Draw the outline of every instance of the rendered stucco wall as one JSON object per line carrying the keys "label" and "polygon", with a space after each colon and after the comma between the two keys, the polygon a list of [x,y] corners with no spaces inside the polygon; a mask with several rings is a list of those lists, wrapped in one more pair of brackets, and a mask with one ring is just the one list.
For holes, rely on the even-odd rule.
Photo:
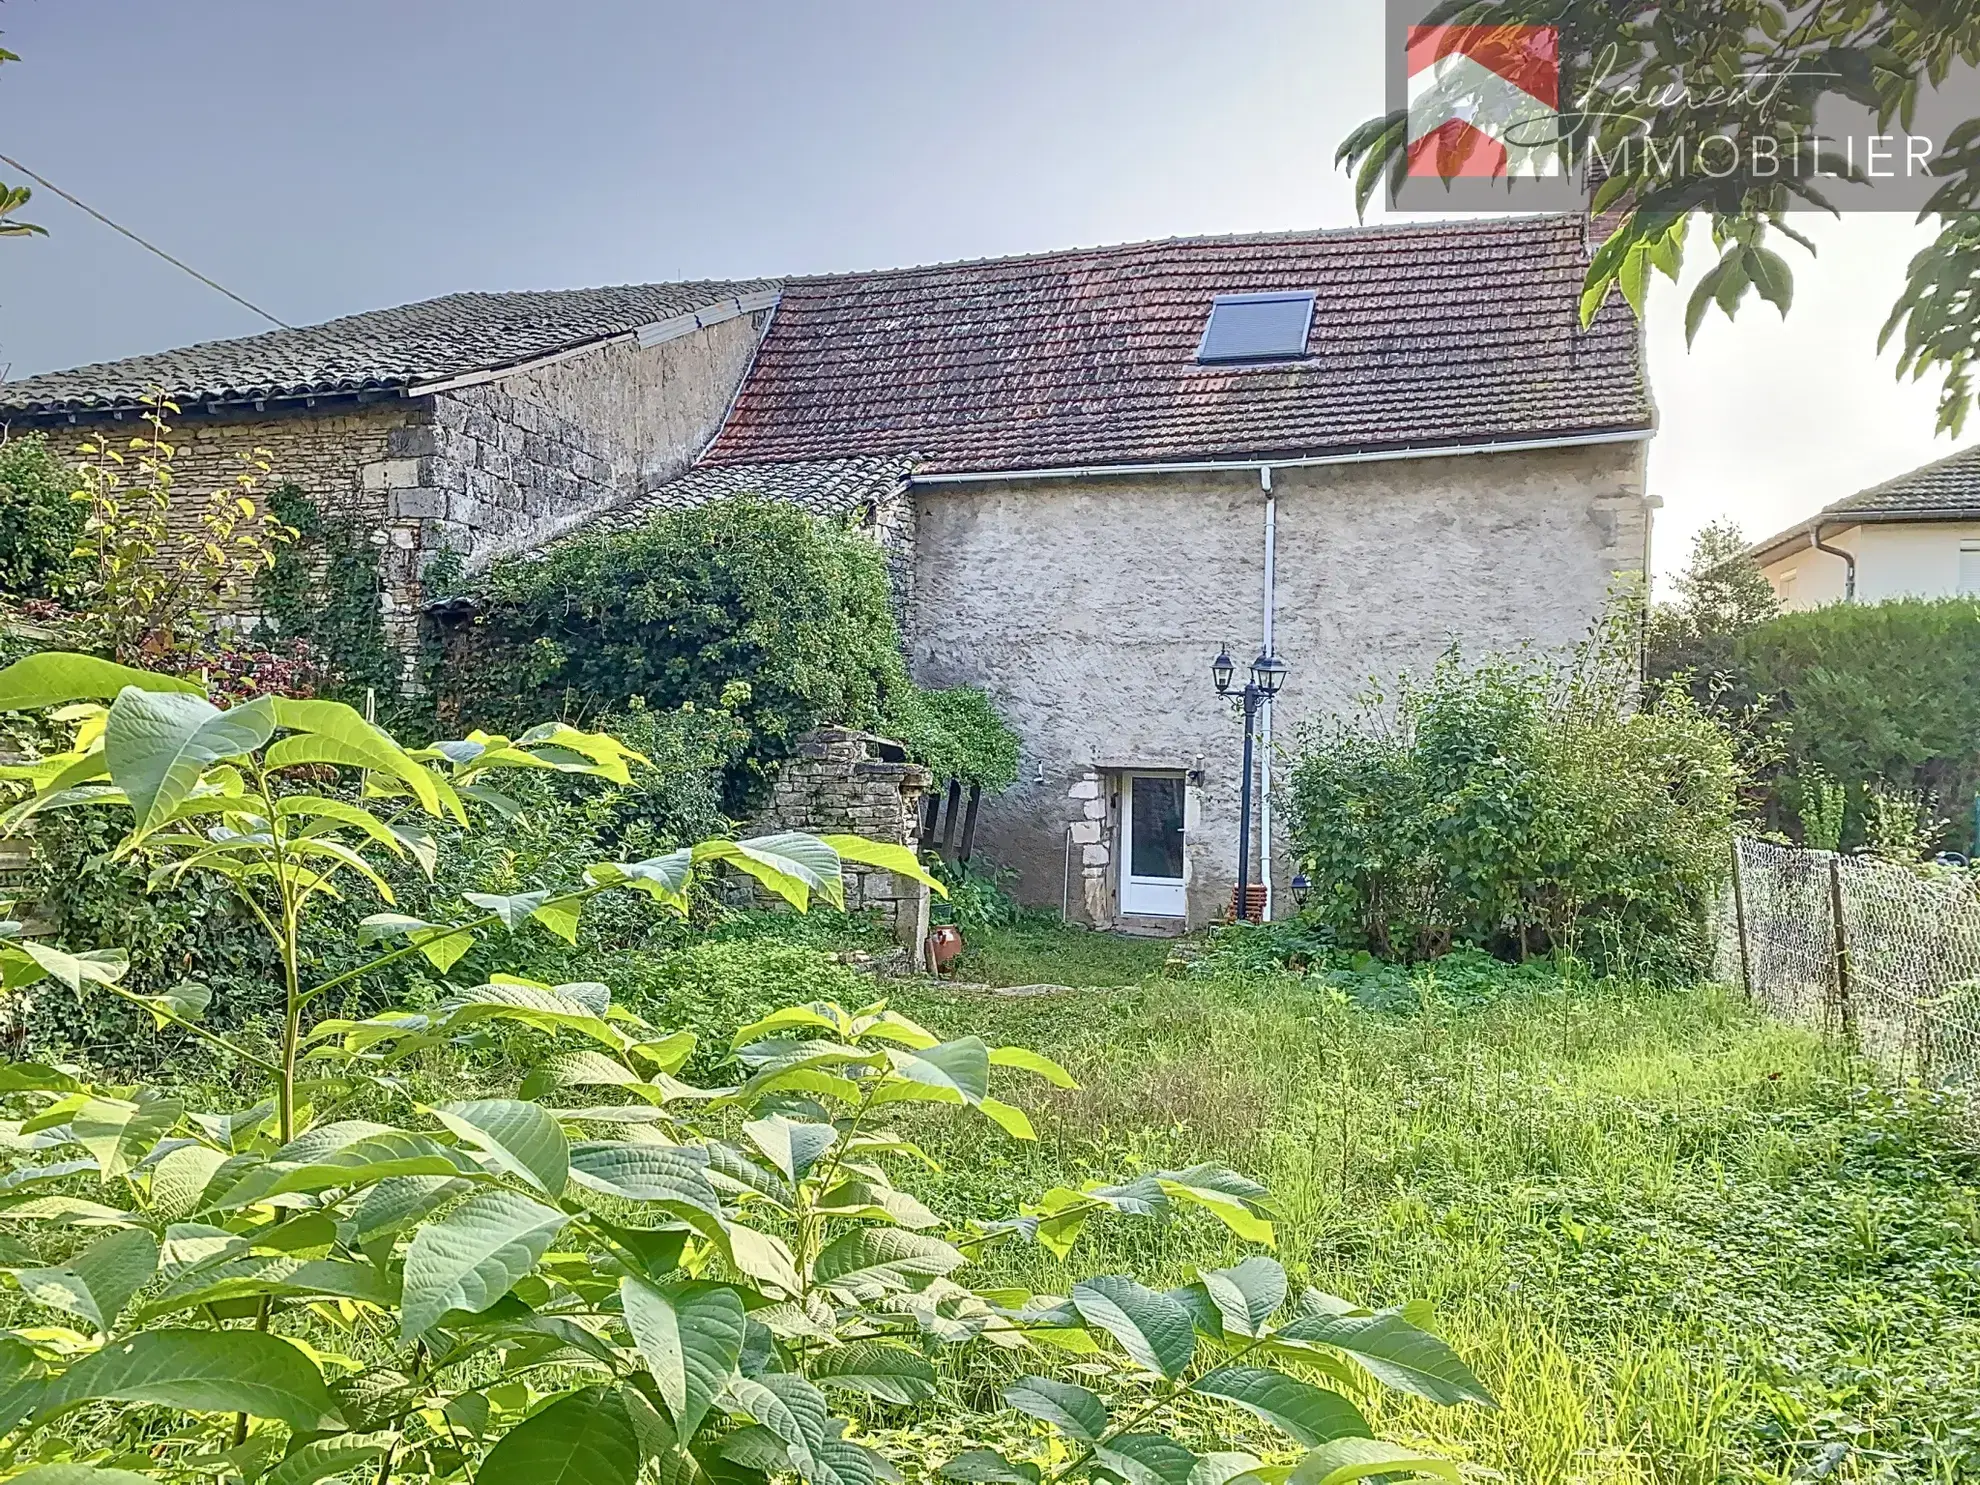
{"label": "rendered stucco wall", "polygon": [[[1058,905],[1070,859],[1072,915],[1090,922],[1116,918],[1115,787],[1121,769],[1182,770],[1191,774],[1186,822],[1190,922],[1223,914],[1234,882],[1241,725],[1211,689],[1208,663],[1225,640],[1242,667],[1257,652],[1262,624],[1264,499],[1254,473],[924,486],[917,493],[918,548],[909,648],[916,677],[926,685],[984,685],[1024,740],[1019,784],[983,805],[978,851],[1019,872],[1019,891],[1029,902]],[[1429,665],[1454,638],[1474,653],[1531,642],[1557,647],[1582,639],[1620,576],[1645,569],[1649,530],[1641,444],[1275,470],[1278,519],[1276,647],[1293,672],[1274,719],[1278,744],[1289,745],[1303,722],[1347,707],[1366,684]],[[1273,876],[1282,892],[1290,874],[1281,822]]]}
{"label": "rendered stucco wall", "polygon": [[[1920,523],[1870,525],[1824,532],[1824,544],[1850,552],[1857,557],[1857,602],[1880,602],[1891,598],[1961,596],[1961,547],[1980,542],[1980,523]],[[1764,570],[1788,610],[1809,609],[1845,598],[1846,564],[1839,558],[1805,546],[1766,565]]]}

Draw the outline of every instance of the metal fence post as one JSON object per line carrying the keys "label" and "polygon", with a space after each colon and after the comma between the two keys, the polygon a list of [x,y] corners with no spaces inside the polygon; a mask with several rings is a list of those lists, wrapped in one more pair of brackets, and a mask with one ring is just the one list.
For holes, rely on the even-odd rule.
{"label": "metal fence post", "polygon": [[1753,991],[1742,877],[1739,839],[1735,836],[1731,843],[1731,877],[1739,952],[1742,989],[1749,1001],[1753,998]]}
{"label": "metal fence post", "polygon": [[1854,1042],[1856,1025],[1851,995],[1852,976],[1844,918],[1839,852],[1829,858],[1830,893],[1834,951],[1834,968],[1837,1006],[1844,1035]]}

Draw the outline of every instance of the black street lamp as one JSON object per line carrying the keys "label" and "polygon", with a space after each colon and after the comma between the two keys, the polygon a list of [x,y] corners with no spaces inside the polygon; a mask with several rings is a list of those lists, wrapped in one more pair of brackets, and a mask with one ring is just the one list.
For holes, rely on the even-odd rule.
{"label": "black street lamp", "polygon": [[[1249,680],[1233,698],[1241,708],[1244,723],[1239,843],[1235,916],[1240,922],[1250,919],[1248,898],[1253,786],[1253,747],[1255,723],[1259,707],[1277,695],[1289,674],[1289,668],[1277,657],[1263,650],[1251,664]],[[1219,695],[1230,696],[1236,668],[1226,644],[1211,663],[1212,677]]]}

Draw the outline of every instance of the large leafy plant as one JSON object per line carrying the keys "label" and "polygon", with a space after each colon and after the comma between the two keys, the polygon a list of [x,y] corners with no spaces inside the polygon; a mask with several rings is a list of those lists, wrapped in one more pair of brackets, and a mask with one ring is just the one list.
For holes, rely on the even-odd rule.
{"label": "large leafy plant", "polygon": [[[189,998],[141,997],[160,1018],[214,1039],[266,1081],[226,1109],[198,1109],[169,1089],[89,1086],[73,1068],[0,1066],[0,1095],[17,1115],[0,1124],[0,1240],[20,1304],[0,1338],[0,1455],[40,1485],[195,1477],[297,1485],[360,1471],[369,1479],[749,1485],[792,1474],[810,1485],[873,1485],[898,1473],[843,1413],[925,1408],[942,1389],[940,1364],[963,1347],[1074,1360],[1085,1381],[1026,1374],[1001,1401],[1050,1429],[1029,1448],[967,1448],[942,1463],[951,1479],[1008,1485],[1097,1477],[1137,1485],[1330,1485],[1374,1473],[1456,1475],[1451,1464],[1378,1441],[1345,1390],[1351,1370],[1440,1403],[1490,1400],[1460,1359],[1401,1310],[1370,1313],[1310,1291],[1292,1300],[1285,1270],[1262,1254],[1164,1292],[1119,1275],[1083,1280],[1062,1296],[968,1287],[964,1276],[1000,1244],[1034,1241],[1063,1258],[1092,1219],[1204,1210],[1261,1245],[1274,1237],[1262,1187],[1218,1166],[1148,1173],[1124,1185],[1054,1190],[1008,1222],[947,1223],[894,1180],[924,1157],[904,1125],[923,1104],[972,1111],[1016,1139],[1032,1126],[992,1079],[1071,1080],[1039,1053],[938,1036],[884,1006],[803,1005],[775,1012],[735,1036],[732,1086],[697,1088],[678,1077],[696,1042],[614,1005],[607,987],[495,977],[428,1005],[359,1018],[317,1016],[326,994],[410,953],[451,964],[475,935],[536,925],[570,937],[591,894],[632,888],[678,906],[700,864],[726,859],[802,909],[815,894],[836,901],[841,856],[919,874],[908,853],[852,838],[707,842],[651,860],[595,864],[576,893],[477,896],[446,922],[376,914],[364,932],[388,947],[366,966],[309,986],[301,924],[329,892],[389,889],[377,856],[429,852],[420,817],[465,819],[500,767],[617,774],[636,761],[610,739],[557,727],[409,752],[338,704],[261,699],[222,712],[174,682],[71,656],[40,656],[0,673],[0,706],[69,708],[77,745],[31,769],[36,791],[13,818],[69,806],[122,806],[159,879],[207,872],[255,905],[288,970],[285,1029],[275,1056],[205,1030]],[[67,952],[17,939],[0,948],[9,985],[47,974],[124,995],[114,951]],[[435,1075],[459,1077],[497,1031],[525,1063],[514,1096],[437,1097]],[[1220,1408],[1248,1410],[1285,1437],[1261,1456],[1188,1444]]]}

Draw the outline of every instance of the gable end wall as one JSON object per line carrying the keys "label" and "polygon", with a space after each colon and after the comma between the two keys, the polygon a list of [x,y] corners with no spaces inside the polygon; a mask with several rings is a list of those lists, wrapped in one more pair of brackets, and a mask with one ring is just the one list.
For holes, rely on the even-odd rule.
{"label": "gable end wall", "polygon": [[[1120,772],[1133,768],[1192,774],[1186,815],[1189,921],[1196,925],[1227,913],[1235,876],[1242,725],[1213,691],[1208,664],[1224,642],[1242,668],[1258,651],[1262,621],[1264,500],[1255,472],[923,486],[917,492],[918,547],[909,654],[916,679],[927,686],[982,685],[1023,740],[1019,783],[983,806],[977,843],[982,856],[1017,870],[1023,900],[1057,908],[1065,893],[1076,921],[1116,921]],[[1617,582],[1645,569],[1650,534],[1641,442],[1551,450],[1278,470],[1276,649],[1292,670],[1275,719],[1276,744],[1290,749],[1302,726],[1348,709],[1366,686],[1429,667],[1453,640],[1473,655],[1522,645],[1567,646],[1584,637]],[[1282,894],[1291,872],[1283,812],[1275,829],[1274,880]]]}

